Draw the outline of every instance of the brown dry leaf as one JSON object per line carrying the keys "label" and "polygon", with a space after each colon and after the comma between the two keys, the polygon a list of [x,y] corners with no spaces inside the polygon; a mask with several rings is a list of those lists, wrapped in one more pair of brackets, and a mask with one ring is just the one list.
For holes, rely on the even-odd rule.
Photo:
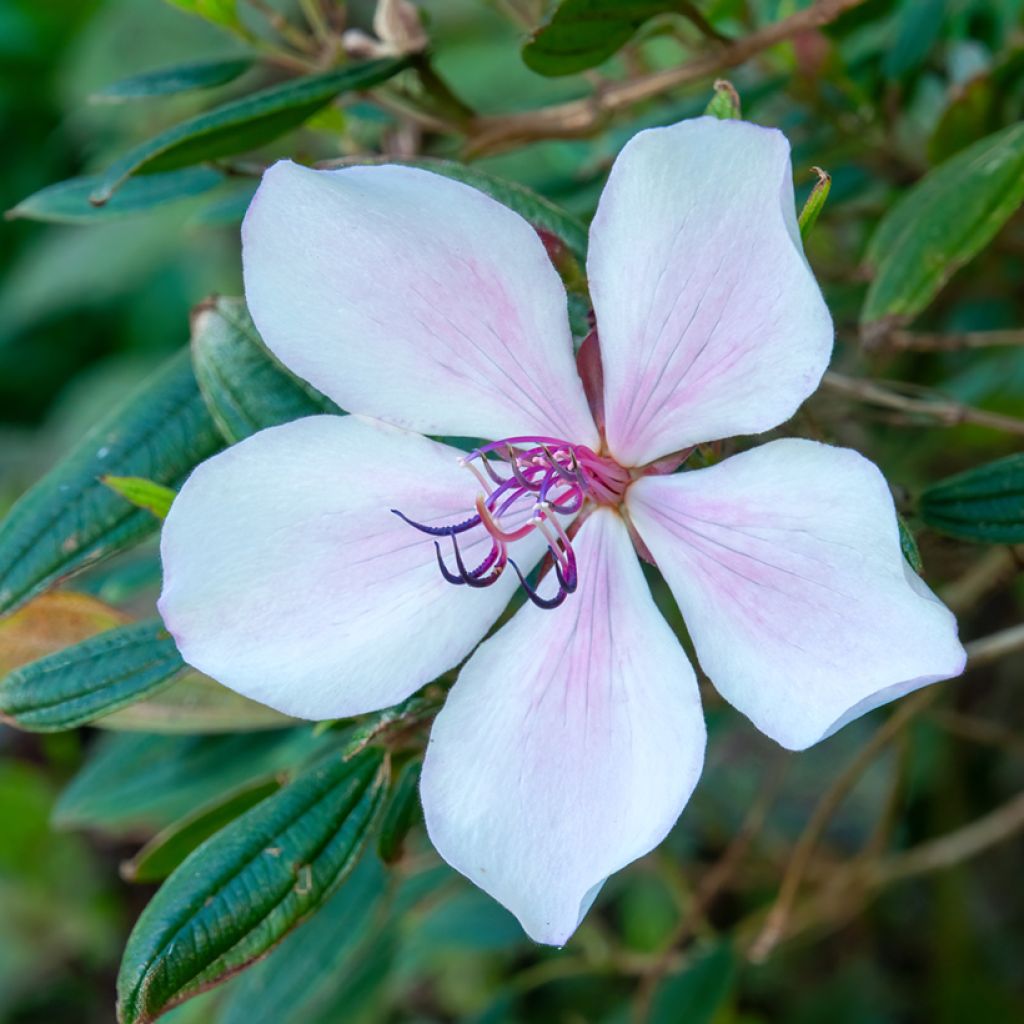
{"label": "brown dry leaf", "polygon": [[41,595],[7,618],[0,621],[0,678],[21,665],[33,661],[106,630],[131,622],[130,617],[90,595],[69,591],[57,591]]}

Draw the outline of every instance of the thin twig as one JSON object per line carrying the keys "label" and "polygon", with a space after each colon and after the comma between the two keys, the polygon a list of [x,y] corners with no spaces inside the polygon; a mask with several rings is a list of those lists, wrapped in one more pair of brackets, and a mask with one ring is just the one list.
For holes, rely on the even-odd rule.
{"label": "thin twig", "polygon": [[1024,420],[972,407],[932,393],[912,396],[901,392],[898,385],[882,384],[870,379],[852,377],[829,370],[823,377],[822,386],[836,393],[869,404],[915,416],[926,416],[942,426],[954,426],[962,424],[971,424],[1024,437]]}
{"label": "thin twig", "polygon": [[960,577],[944,587],[941,592],[944,603],[957,614],[961,614],[973,608],[990,593],[1012,578],[1021,566],[1022,562],[1014,547],[997,546],[990,549]]}
{"label": "thin twig", "polygon": [[[821,836],[835,812],[882,748],[892,740],[904,726],[932,703],[942,691],[936,687],[929,687],[910,696],[899,705],[891,716],[872,736],[820,799],[796,844],[777,897],[749,951],[749,958],[757,963],[766,959],[784,935],[801,885]],[[969,668],[973,669],[992,662],[1010,653],[1024,649],[1024,623],[966,644]]]}
{"label": "thin twig", "polygon": [[866,882],[873,887],[879,887],[914,876],[952,867],[1009,838],[1024,828],[1024,791],[995,810],[948,834],[921,844],[909,850],[893,854],[874,863],[867,872]]}
{"label": "thin twig", "polygon": [[845,12],[861,4],[865,0],[818,0],[809,7],[681,66],[652,73],[633,80],[609,83],[589,97],[528,112],[477,119],[467,143],[467,154],[474,156],[497,153],[527,142],[543,139],[586,136],[600,129],[608,117],[615,113],[680,86],[711,78],[730,68],[736,67],[766,49],[806,31],[821,27],[833,21]]}
{"label": "thin twig", "polygon": [[947,710],[934,710],[930,717],[941,727],[954,735],[972,742],[995,747],[1018,756],[1024,756],[1024,737],[1014,730],[991,720]]}
{"label": "thin twig", "polygon": [[909,721],[934,700],[938,691],[934,687],[918,692],[901,703],[893,714],[870,738],[820,799],[795,846],[775,902],[765,920],[760,932],[751,945],[748,955],[751,961],[760,962],[766,959],[783,936],[799,890],[821,836],[834,814],[879,752]]}
{"label": "thin twig", "polygon": [[634,1018],[638,1023],[647,1019],[655,988],[670,968],[680,947],[692,938],[713,901],[729,882],[743,861],[753,841],[760,832],[768,812],[778,792],[786,762],[780,757],[766,776],[759,795],[750,808],[741,826],[719,858],[701,879],[697,886],[687,911],[678,924],[660,957],[641,980],[634,1003]]}
{"label": "thin twig", "polygon": [[935,333],[915,332],[896,329],[886,335],[884,347],[894,351],[920,351],[943,352],[992,347],[1017,346],[1024,346],[1024,330],[1018,329],[960,332],[956,333]]}
{"label": "thin twig", "polygon": [[250,6],[259,12],[278,36],[299,51],[313,56],[319,51],[316,43],[304,32],[292,24],[282,13],[277,10],[266,0],[247,0]]}
{"label": "thin twig", "polygon": [[838,927],[869,899],[890,884],[955,866],[1012,837],[1024,829],[1024,793],[1020,793],[997,809],[956,830],[907,850],[865,863],[858,861],[839,871],[816,893],[803,902],[791,916],[783,938],[789,940],[806,931],[824,926]]}

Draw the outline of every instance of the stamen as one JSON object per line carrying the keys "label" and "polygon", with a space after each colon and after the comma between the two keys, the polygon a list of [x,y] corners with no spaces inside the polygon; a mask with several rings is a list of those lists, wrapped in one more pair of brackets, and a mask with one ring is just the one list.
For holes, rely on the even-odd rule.
{"label": "stamen", "polygon": [[[446,564],[439,542],[435,541],[436,558],[443,578],[451,584],[480,588],[495,584],[511,564],[531,602],[544,609],[556,608],[578,587],[578,572],[572,541],[560,518],[578,515],[587,503],[620,504],[633,475],[610,459],[598,455],[589,448],[548,437],[524,436],[508,438],[479,447],[458,460],[462,466],[470,470],[483,491],[474,502],[475,515],[453,524],[441,526],[418,522],[396,509],[391,510],[412,527],[432,537],[451,537],[456,572]],[[552,597],[541,597],[509,555],[509,546],[536,532],[544,539],[557,589]],[[491,543],[487,555],[471,570],[466,564],[460,538],[472,545],[486,539]]]}

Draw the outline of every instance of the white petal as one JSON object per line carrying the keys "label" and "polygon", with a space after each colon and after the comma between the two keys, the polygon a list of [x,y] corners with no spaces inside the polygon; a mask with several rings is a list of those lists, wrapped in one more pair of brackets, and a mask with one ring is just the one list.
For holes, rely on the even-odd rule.
{"label": "white petal", "polygon": [[636,134],[616,160],[592,225],[588,269],[603,359],[608,445],[621,463],[637,466],[696,443],[768,430],[788,418],[817,386],[828,362],[832,343],[831,318],[803,254],[796,221],[788,143],[781,133],[742,122],[702,118]]}
{"label": "white petal", "polygon": [[283,160],[267,170],[242,226],[246,301],[264,341],[284,363],[348,410],[421,432],[495,439],[521,434],[541,434],[587,444],[595,442],[595,430],[574,364],[564,289],[535,231],[518,215],[470,186],[421,170],[397,166],[358,167],[319,172]]}
{"label": "white petal", "polygon": [[423,772],[422,793],[428,831],[438,851],[451,864],[512,911],[535,941],[558,945],[566,943],[608,875],[649,851],[664,838],[687,802],[702,768],[705,734],[694,673],[676,639],[654,605],[623,523],[613,511],[598,511],[584,523],[576,541],[580,575],[580,589],[553,612],[528,605],[474,654],[463,670],[433,728]]}
{"label": "white petal", "polygon": [[961,674],[965,662],[953,615],[904,564],[891,494],[878,468],[855,452],[796,438],[776,441],[732,457],[711,468],[638,480],[626,495],[630,516],[673,592],[689,628],[701,665],[725,698],[782,745],[795,750],[810,746],[861,714],[927,684]]}
{"label": "white petal", "polygon": [[[515,587],[508,578],[483,591],[450,585],[441,578],[432,541],[391,514],[392,507],[429,524],[466,519],[480,485],[457,463],[458,451],[415,435],[352,417],[325,416],[305,419],[258,433],[197,467],[174,502],[162,534],[164,584],[159,609],[185,660],[230,688],[291,715],[316,719],[348,716],[393,705],[464,658],[498,617]],[[489,546],[481,540],[465,548],[467,560],[480,561]],[[523,559],[529,564],[539,555],[535,544]]]}

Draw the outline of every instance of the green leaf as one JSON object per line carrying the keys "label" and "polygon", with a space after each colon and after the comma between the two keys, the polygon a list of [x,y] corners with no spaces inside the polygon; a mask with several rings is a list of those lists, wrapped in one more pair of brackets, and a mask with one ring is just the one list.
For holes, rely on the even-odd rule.
{"label": "green leaf", "polygon": [[730,119],[742,119],[740,95],[730,81],[719,79],[714,82],[714,93],[705,110],[705,115],[725,120]]}
{"label": "green leaf", "polygon": [[10,611],[46,587],[114,553],[123,550],[157,529],[158,523],[150,513],[133,507],[100,482],[103,475],[140,476],[171,487],[181,483],[194,466],[224,446],[200,393],[186,351],[171,360],[87,434],[72,451],[17,502],[0,526],[0,614]]}
{"label": "green leaf", "polygon": [[382,860],[389,864],[397,861],[401,856],[405,839],[419,811],[419,782],[423,763],[418,758],[408,762],[399,775],[390,794],[387,806],[383,815],[378,840],[378,852]]}
{"label": "green leaf", "polygon": [[245,31],[237,10],[237,0],[168,0],[172,5],[215,24],[237,31]]}
{"label": "green leaf", "polygon": [[98,727],[110,730],[167,734],[206,734],[277,729],[294,724],[295,720],[273,709],[244,697],[197,672],[189,672],[175,680],[168,688],[119,710],[95,723]]}
{"label": "green leaf", "polygon": [[32,731],[46,732],[72,728],[116,710],[167,683],[185,664],[159,618],[106,631],[20,668],[0,681],[0,715],[17,727]]}
{"label": "green leaf", "polygon": [[254,65],[254,59],[246,57],[195,61],[158,69],[124,78],[92,94],[90,101],[98,103],[114,103],[165,96],[212,88],[229,83],[239,77]]}
{"label": "green leaf", "polygon": [[140,883],[161,881],[170,875],[193,850],[232,821],[280,788],[280,782],[275,778],[248,783],[196,809],[157,834],[130,860],[121,864],[120,873],[125,880]]}
{"label": "green leaf", "polygon": [[283,772],[290,772],[338,742],[336,738],[315,739],[307,727],[251,733],[210,736],[162,736],[146,734],[107,734],[91,749],[88,761],[61,794],[54,811],[54,822],[58,827],[95,829],[111,836],[150,835],[170,825],[192,811],[242,787],[275,778]]}
{"label": "green leaf", "polygon": [[176,494],[174,490],[141,477],[127,477],[106,475],[100,479],[108,487],[137,507],[147,510],[160,520],[166,518]]}
{"label": "green leaf", "polygon": [[86,224],[114,220],[153,209],[157,207],[207,193],[226,180],[220,172],[208,167],[194,167],[130,179],[107,204],[96,207],[88,198],[102,182],[101,176],[77,177],[51,185],[29,196],[6,213],[7,219],[25,219],[55,223]]}
{"label": "green leaf", "polygon": [[820,167],[813,168],[818,178],[799,215],[798,223],[802,241],[806,240],[816,223],[819,216],[827,201],[831,188],[831,176]]}
{"label": "green leaf", "polygon": [[539,28],[522,49],[523,60],[532,70],[547,76],[560,76],[578,72],[600,65],[626,44],[646,21],[659,15],[676,12],[687,5],[677,0],[562,0],[547,23]]}
{"label": "green leaf", "polygon": [[335,404],[288,371],[264,345],[241,299],[214,297],[197,306],[192,319],[192,349],[195,374],[208,406],[223,435],[231,442],[237,442],[259,430],[310,415],[342,412]]}
{"label": "green leaf", "polygon": [[891,79],[904,79],[920,69],[925,62],[941,33],[948,0],[902,0],[894,38],[886,49],[882,69],[885,76]]}
{"label": "green leaf", "polygon": [[921,573],[923,569],[923,564],[918,546],[914,536],[902,516],[897,513],[897,518],[901,550],[906,561],[916,573]]}
{"label": "green leaf", "polygon": [[1015,454],[947,478],[928,488],[920,495],[917,512],[926,524],[949,535],[976,542],[1009,544],[1024,543],[1024,454]]}
{"label": "green leaf", "polygon": [[736,956],[727,944],[723,943],[693,957],[681,970],[667,976],[660,982],[653,995],[648,1021],[652,1024],[675,1024],[681,1020],[689,1024],[710,1024],[732,993],[736,975]]}
{"label": "green leaf", "polygon": [[924,177],[903,196],[882,219],[869,244],[865,262],[876,271],[860,315],[864,325],[904,323],[926,308],[953,273],[973,258],[990,241],[1024,200],[1024,122],[1019,122],[964,149]]}
{"label": "green leaf", "polygon": [[146,1024],[174,1005],[226,979],[266,953],[327,900],[354,867],[381,805],[387,784],[388,762],[382,750],[368,749],[352,756],[334,751],[199,847],[172,875],[142,913],[128,941],[118,980],[118,1013],[121,1024]]}
{"label": "green leaf", "polygon": [[260,91],[228,103],[178,124],[143,143],[116,161],[102,176],[89,200],[98,205],[107,203],[124,181],[134,174],[170,170],[256,148],[299,126],[314,113],[341,93],[369,88],[390,78],[409,65],[408,59],[381,59],[367,62],[324,74],[296,79]]}
{"label": "green leaf", "polygon": [[353,990],[365,953],[373,948],[381,930],[373,912],[379,910],[386,894],[386,875],[377,859],[367,854],[361,860],[348,879],[297,934],[289,935],[271,955],[245,972],[233,988],[218,1024],[278,1024],[289,1020],[307,1023],[320,1020],[347,1021],[354,1019]]}

